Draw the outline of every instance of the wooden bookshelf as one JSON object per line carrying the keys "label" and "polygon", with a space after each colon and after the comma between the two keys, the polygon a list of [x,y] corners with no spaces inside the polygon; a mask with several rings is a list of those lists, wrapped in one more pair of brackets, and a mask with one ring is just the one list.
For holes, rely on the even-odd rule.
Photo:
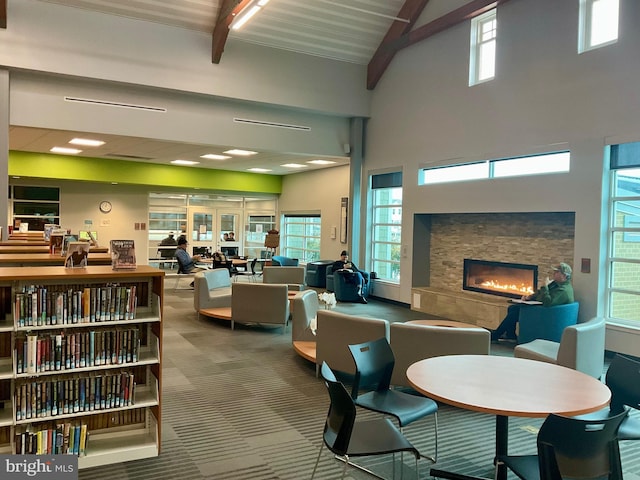
{"label": "wooden bookshelf", "polygon": [[[0,453],[21,453],[20,448],[30,433],[42,429],[56,430],[56,426],[66,423],[76,426],[86,425],[87,439],[85,451],[79,454],[79,468],[85,468],[160,455],[161,446],[162,332],[164,271],[142,265],[133,270],[114,271],[110,266],[92,266],[82,269],[67,269],[55,266],[35,267],[0,267]],[[126,308],[134,304],[134,311]]]}

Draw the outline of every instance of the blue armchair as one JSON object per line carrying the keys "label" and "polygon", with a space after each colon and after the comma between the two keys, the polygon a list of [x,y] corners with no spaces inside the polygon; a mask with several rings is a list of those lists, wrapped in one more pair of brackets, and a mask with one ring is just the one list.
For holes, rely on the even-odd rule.
{"label": "blue armchair", "polygon": [[[335,292],[336,300],[344,302],[355,302],[359,301],[358,289],[358,285],[346,282],[346,275],[340,271],[336,271],[331,275],[333,280],[333,291]],[[365,282],[362,289],[362,294],[365,299],[368,295],[369,287],[369,272],[360,271],[364,278]],[[327,279],[330,277],[327,274]]]}
{"label": "blue armchair", "polygon": [[299,261],[300,260],[282,256],[274,256],[271,258],[272,264],[272,266],[297,266],[299,265]]}
{"label": "blue armchair", "polygon": [[549,307],[524,305],[520,310],[519,317],[519,324],[518,343],[522,344],[530,342],[537,339],[542,339],[554,342],[560,342],[564,329],[568,326],[576,324],[578,320],[579,302],[572,302],[574,303]]}

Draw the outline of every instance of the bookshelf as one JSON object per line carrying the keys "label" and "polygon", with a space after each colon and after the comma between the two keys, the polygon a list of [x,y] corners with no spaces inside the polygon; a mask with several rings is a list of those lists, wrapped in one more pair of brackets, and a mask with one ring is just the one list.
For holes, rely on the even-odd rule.
{"label": "bookshelf", "polygon": [[161,452],[161,390],[162,328],[164,271],[143,265],[131,270],[114,270],[109,266],[91,265],[83,269],[67,269],[57,266],[0,268],[0,453],[20,453],[35,445],[54,444],[57,436],[60,449],[73,448],[75,442],[80,469],[156,456]]}

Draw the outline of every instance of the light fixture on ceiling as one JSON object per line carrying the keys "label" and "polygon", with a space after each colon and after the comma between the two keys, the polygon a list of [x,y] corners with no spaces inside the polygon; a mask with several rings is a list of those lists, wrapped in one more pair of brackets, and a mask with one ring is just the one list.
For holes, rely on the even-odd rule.
{"label": "light fixture on ceiling", "polygon": [[272,171],[273,170],[261,168],[251,168],[247,170],[249,171],[259,173],[264,173]]}
{"label": "light fixture on ceiling", "polygon": [[334,164],[337,162],[333,161],[320,159],[315,159],[317,160],[311,160],[306,163],[317,165],[325,165]]}
{"label": "light fixture on ceiling", "polygon": [[201,155],[200,158],[208,159],[213,160],[225,160],[231,158],[230,156],[217,154],[204,154],[206,155]]}
{"label": "light fixture on ceiling", "polygon": [[68,142],[70,144],[77,145],[94,147],[98,147],[104,145],[105,143],[104,141],[98,140],[79,138],[74,138]]}
{"label": "light fixture on ceiling", "polygon": [[231,149],[229,150],[223,152],[223,153],[240,156],[249,156],[257,154],[258,152],[246,150],[238,149]]}
{"label": "light fixture on ceiling", "polygon": [[198,164],[201,162],[186,160],[179,159],[169,162],[176,165],[180,165],[189,166]]}
{"label": "light fixture on ceiling", "polygon": [[244,25],[267,4],[269,0],[251,0],[241,11],[237,13],[232,21],[229,26],[229,28],[234,30],[238,30]]}
{"label": "light fixture on ceiling", "polygon": [[288,168],[297,169],[306,168],[306,165],[293,163],[289,163],[287,164],[283,164],[280,166]]}
{"label": "light fixture on ceiling", "polygon": [[54,153],[63,154],[67,154],[72,155],[81,153],[83,151],[78,149],[65,147],[54,147],[50,149],[50,152]]}

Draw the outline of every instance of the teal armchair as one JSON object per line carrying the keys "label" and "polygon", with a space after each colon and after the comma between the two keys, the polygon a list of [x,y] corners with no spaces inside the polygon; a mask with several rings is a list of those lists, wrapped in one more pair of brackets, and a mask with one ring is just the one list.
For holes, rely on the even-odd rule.
{"label": "teal armchair", "polygon": [[579,302],[574,302],[569,304],[548,307],[540,306],[524,305],[520,308],[519,319],[518,343],[523,344],[538,339],[548,340],[554,342],[560,342],[564,329],[571,325],[575,325],[578,321]]}

